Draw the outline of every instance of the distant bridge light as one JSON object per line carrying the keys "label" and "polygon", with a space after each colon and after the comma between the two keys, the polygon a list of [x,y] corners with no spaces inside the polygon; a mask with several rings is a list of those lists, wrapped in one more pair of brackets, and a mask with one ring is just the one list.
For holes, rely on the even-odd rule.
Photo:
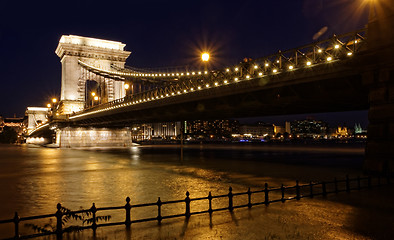
{"label": "distant bridge light", "polygon": [[203,62],[207,62],[208,61],[210,57],[209,53],[205,52],[203,53],[202,53],[201,57]]}
{"label": "distant bridge light", "polygon": [[262,76],[264,74],[261,72],[260,71],[259,76]]}
{"label": "distant bridge light", "polygon": [[340,47],[340,46],[338,44],[334,46],[336,50],[337,49]]}
{"label": "distant bridge light", "polygon": [[218,82],[215,82],[215,86],[218,86]]}
{"label": "distant bridge light", "polygon": [[273,73],[276,73],[277,71],[277,69],[273,69]]}
{"label": "distant bridge light", "polygon": [[208,72],[206,71],[203,73],[208,74]]}
{"label": "distant bridge light", "polygon": [[327,61],[331,61],[332,59],[332,57],[327,57]]}
{"label": "distant bridge light", "polygon": [[198,72],[199,75],[201,75],[201,72]]}
{"label": "distant bridge light", "polygon": [[52,98],[52,103],[56,103],[57,101],[57,99],[56,98]]}
{"label": "distant bridge light", "polygon": [[236,81],[238,81],[238,78],[233,79]]}
{"label": "distant bridge light", "polygon": [[182,92],[187,93],[187,90],[186,89]]}
{"label": "distant bridge light", "polygon": [[51,104],[49,102],[47,105],[47,108],[51,108]]}
{"label": "distant bridge light", "polygon": [[318,52],[321,53],[323,51],[320,49],[318,49]]}
{"label": "distant bridge light", "polygon": [[246,75],[246,79],[249,79],[251,77],[248,75]]}
{"label": "distant bridge light", "polygon": [[231,70],[227,68],[226,71],[227,72],[229,72]]}
{"label": "distant bridge light", "polygon": [[194,88],[189,89],[192,91],[194,91]]}
{"label": "distant bridge light", "polygon": [[198,86],[198,90],[202,89],[200,88],[202,87]]}
{"label": "distant bridge light", "polygon": [[288,68],[291,70],[294,68],[291,64]]}
{"label": "distant bridge light", "polygon": [[192,75],[195,75],[195,72],[192,72]]}
{"label": "distant bridge light", "polygon": [[305,64],[309,66],[311,65],[311,62],[309,61]]}
{"label": "distant bridge light", "polygon": [[98,96],[94,96],[94,100],[97,101],[99,100],[99,97]]}
{"label": "distant bridge light", "polygon": [[229,82],[226,80],[224,80],[224,83],[227,84]]}
{"label": "distant bridge light", "polygon": [[210,85],[208,84],[206,84],[206,86],[208,89]]}
{"label": "distant bridge light", "polygon": [[238,71],[239,70],[237,66],[235,69],[235,71]]}
{"label": "distant bridge light", "polygon": [[258,65],[254,65],[254,69],[257,69],[258,67]]}
{"label": "distant bridge light", "polygon": [[350,56],[352,55],[352,52],[348,52],[347,55]]}
{"label": "distant bridge light", "polygon": [[130,86],[129,84],[125,84],[124,87],[127,91],[128,90]]}
{"label": "distant bridge light", "polygon": [[97,93],[93,92],[90,94],[94,97],[96,94]]}
{"label": "distant bridge light", "polygon": [[265,63],[265,66],[268,67],[270,65],[267,63]]}

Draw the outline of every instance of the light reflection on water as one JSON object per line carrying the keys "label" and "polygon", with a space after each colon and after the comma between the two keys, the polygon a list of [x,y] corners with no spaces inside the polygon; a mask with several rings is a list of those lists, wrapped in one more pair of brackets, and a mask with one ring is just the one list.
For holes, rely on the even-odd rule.
{"label": "light reflection on water", "polygon": [[[71,209],[89,208],[93,202],[99,207],[116,206],[124,205],[126,196],[130,196],[132,203],[142,203],[155,202],[160,195],[162,201],[184,199],[186,190],[190,192],[191,197],[205,197],[210,190],[214,194],[223,194],[228,192],[230,184],[235,191],[244,191],[249,187],[261,187],[266,181],[277,185],[288,180],[289,184],[297,178],[307,181],[317,178],[332,177],[336,176],[341,177],[348,173],[359,173],[359,168],[354,168],[354,164],[361,166],[363,156],[359,154],[331,155],[330,161],[337,164],[329,165],[322,173],[321,166],[319,172],[310,165],[318,158],[327,158],[326,154],[311,155],[305,158],[305,153],[300,154],[277,152],[263,152],[230,150],[212,151],[196,149],[185,151],[184,158],[181,162],[177,149],[155,149],[135,147],[128,149],[107,150],[99,149],[88,151],[68,149],[33,148],[14,146],[0,145],[0,219],[11,218],[16,210],[23,216],[54,213],[58,202]],[[291,159],[296,159],[300,164],[290,164]],[[178,210],[183,211],[183,206],[178,206]],[[123,221],[123,216],[116,217]],[[142,212],[132,216],[138,217]]]}

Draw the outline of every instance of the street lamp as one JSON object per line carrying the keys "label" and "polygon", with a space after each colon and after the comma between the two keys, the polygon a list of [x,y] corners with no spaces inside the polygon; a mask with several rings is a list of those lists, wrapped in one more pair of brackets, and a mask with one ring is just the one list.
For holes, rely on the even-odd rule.
{"label": "street lamp", "polygon": [[54,103],[54,105],[57,101],[57,99],[56,98],[52,98],[52,103]]}
{"label": "street lamp", "polygon": [[96,94],[97,93],[93,92],[90,94],[94,97]]}
{"label": "street lamp", "polygon": [[49,102],[47,105],[47,108],[51,108],[51,104]]}

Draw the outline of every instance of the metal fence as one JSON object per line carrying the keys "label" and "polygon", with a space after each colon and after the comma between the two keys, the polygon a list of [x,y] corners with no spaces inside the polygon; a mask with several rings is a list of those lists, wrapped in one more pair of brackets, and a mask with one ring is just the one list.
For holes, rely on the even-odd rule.
{"label": "metal fence", "polygon": [[[249,187],[246,192],[233,193],[231,186],[227,194],[217,195],[212,195],[210,191],[207,197],[191,198],[189,192],[186,192],[186,198],[180,200],[168,201],[161,201],[160,196],[156,202],[141,204],[131,204],[129,196],[126,199],[126,204],[123,206],[107,207],[97,208],[94,203],[90,209],[76,211],[64,212],[60,203],[57,204],[57,213],[26,217],[22,217],[16,212],[14,218],[5,220],[0,220],[0,224],[10,223],[14,223],[14,236],[6,239],[26,239],[49,235],[56,235],[58,239],[62,239],[63,233],[66,233],[63,223],[63,217],[67,214],[74,213],[72,214],[89,213],[92,217],[91,224],[78,226],[80,230],[87,229],[95,230],[100,227],[124,225],[128,230],[132,224],[141,222],[156,221],[159,223],[163,220],[171,218],[184,217],[188,218],[192,215],[207,213],[211,214],[214,212],[227,210],[231,212],[237,208],[252,208],[252,206],[263,205],[267,206],[272,203],[279,202],[283,203],[290,200],[299,200],[306,197],[312,198],[316,196],[326,196],[333,193],[346,192],[348,193],[355,190],[390,184],[390,176],[373,178],[369,176],[363,177],[350,178],[346,175],[346,179],[337,180],[336,178],[332,181],[310,182],[309,184],[299,184],[298,179],[295,186],[284,186],[282,183],[281,187],[271,188],[265,183],[264,189],[252,191]],[[47,232],[21,236],[19,231],[20,223],[26,221],[47,218],[56,217],[56,230]],[[120,210],[124,211],[125,217],[124,221],[105,223],[97,223],[98,218],[97,213],[109,210]],[[157,216],[148,218],[132,219],[132,209],[148,207],[157,206]],[[162,215],[162,205],[183,204],[185,211],[181,213],[169,215]],[[206,201],[207,209],[200,211],[192,211],[191,206],[191,202],[198,202],[200,201]],[[224,199],[226,202],[225,206],[214,208],[212,201],[215,199]],[[236,196],[246,196],[243,203],[238,205],[233,203]]]}

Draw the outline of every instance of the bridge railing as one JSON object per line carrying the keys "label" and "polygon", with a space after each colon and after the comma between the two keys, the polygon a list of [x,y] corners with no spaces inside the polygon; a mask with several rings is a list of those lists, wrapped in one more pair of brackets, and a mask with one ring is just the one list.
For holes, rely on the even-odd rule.
{"label": "bridge railing", "polygon": [[[193,215],[207,213],[211,214],[214,212],[227,210],[231,212],[235,209],[260,205],[268,205],[272,203],[280,202],[284,203],[290,200],[299,200],[306,197],[312,198],[316,196],[321,196],[326,197],[328,194],[344,192],[350,193],[351,191],[378,186],[391,184],[391,180],[389,174],[384,178],[361,177],[351,178],[347,175],[344,179],[329,181],[311,182],[307,184],[300,184],[297,179],[295,186],[284,186],[283,183],[280,187],[270,188],[266,182],[263,189],[253,190],[250,188],[245,192],[234,192],[230,186],[227,194],[212,195],[210,191],[207,197],[191,198],[188,191],[184,199],[169,201],[161,201],[160,196],[156,202],[137,204],[132,204],[129,197],[126,198],[126,204],[122,206],[108,207],[97,208],[93,202],[91,209],[75,211],[62,211],[62,205],[58,203],[56,212],[52,214],[41,215],[28,217],[20,217],[17,212],[12,219],[1,220],[0,224],[14,224],[14,236],[5,239],[25,239],[56,234],[59,240],[66,231],[63,219],[68,214],[89,213],[92,217],[91,225],[82,225],[75,228],[80,230],[89,229],[96,231],[97,228],[110,226],[125,225],[127,229],[132,224],[143,222],[156,221],[159,223],[165,219],[184,217],[188,218]],[[46,232],[20,236],[20,224],[24,221],[56,217],[56,226],[54,230],[49,230]],[[98,213],[115,210],[122,211],[125,217],[124,221],[102,223],[98,223]],[[156,207],[157,217],[150,217],[134,218],[133,212],[138,209],[150,209]],[[172,205],[177,205],[179,210],[183,208],[183,212],[176,212],[166,215],[163,214],[163,208]],[[147,211],[142,212],[147,214]]]}
{"label": "bridge railing", "polygon": [[[133,105],[185,94],[202,90],[224,86],[231,84],[235,84],[242,81],[247,81],[258,78],[262,78],[289,72],[293,72],[300,69],[311,68],[323,64],[327,64],[351,58],[366,47],[366,29],[360,30],[337,36],[310,44],[284,51],[279,51],[276,53],[257,59],[247,59],[242,63],[223,69],[206,71],[177,73],[176,77],[179,81],[168,83],[162,87],[157,87],[153,89],[132,95],[93,107],[85,110],[76,115],[103,111]],[[159,73],[151,75],[163,75]],[[165,78],[155,76],[154,78]]]}

